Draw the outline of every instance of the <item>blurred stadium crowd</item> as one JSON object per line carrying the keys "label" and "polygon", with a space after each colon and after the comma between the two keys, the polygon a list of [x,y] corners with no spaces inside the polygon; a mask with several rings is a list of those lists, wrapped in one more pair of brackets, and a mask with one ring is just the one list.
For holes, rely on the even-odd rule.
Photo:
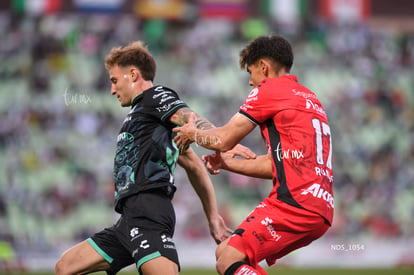
{"label": "blurred stadium crowd", "polygon": [[[324,105],[330,121],[333,137],[334,159],[335,215],[334,225],[326,237],[414,238],[414,34],[377,30],[362,22],[338,22],[334,24],[318,20],[294,27],[260,23],[254,20],[245,23],[222,20],[198,20],[190,24],[170,23],[155,20],[143,22],[130,15],[87,15],[67,14],[63,16],[18,17],[5,13],[0,15],[0,82],[0,241],[9,243],[17,253],[59,251],[113,222],[116,218],[112,208],[113,197],[112,168],[116,137],[121,123],[128,110],[120,108],[117,100],[110,95],[110,83],[102,60],[111,47],[125,44],[138,39],[146,41],[158,62],[158,71],[155,83],[170,86],[194,109],[217,125],[222,125],[236,112],[249,92],[248,75],[238,68],[238,52],[249,39],[258,34],[278,33],[289,37],[295,48],[295,63],[292,73],[297,75],[300,81],[315,91]],[[270,191],[270,182],[224,173],[213,177],[221,211],[231,226],[236,226],[244,215]],[[184,172],[178,169],[176,183],[179,189],[174,200],[178,221],[176,232],[178,239],[210,239],[200,203],[187,183]],[[263,142],[258,131],[242,143],[263,154]],[[199,154],[206,152],[194,146]]]}

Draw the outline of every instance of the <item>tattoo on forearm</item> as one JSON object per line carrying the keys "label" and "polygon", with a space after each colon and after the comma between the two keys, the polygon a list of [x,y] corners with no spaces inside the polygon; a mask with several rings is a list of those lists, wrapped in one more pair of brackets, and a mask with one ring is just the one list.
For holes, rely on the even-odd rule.
{"label": "tattoo on forearm", "polygon": [[203,118],[199,118],[195,123],[197,129],[204,130],[212,129],[215,128],[210,122]]}
{"label": "tattoo on forearm", "polygon": [[187,123],[187,122],[192,111],[188,108],[182,108],[178,110],[175,115],[176,117],[176,121],[177,125],[182,126]]}
{"label": "tattoo on forearm", "polygon": [[[182,108],[177,111],[176,116],[176,123],[181,126],[187,123],[190,117],[194,112],[189,108]],[[215,126],[205,118],[201,117],[197,114],[196,115],[196,119],[195,124],[197,129],[204,130],[215,128]]]}

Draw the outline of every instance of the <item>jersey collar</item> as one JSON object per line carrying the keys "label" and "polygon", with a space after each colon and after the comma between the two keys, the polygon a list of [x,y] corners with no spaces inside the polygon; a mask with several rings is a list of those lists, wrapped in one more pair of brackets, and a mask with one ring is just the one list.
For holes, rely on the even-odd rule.
{"label": "jersey collar", "polygon": [[140,101],[142,97],[145,92],[154,88],[155,87],[152,87],[138,94],[132,99],[131,104],[131,108],[132,108]]}

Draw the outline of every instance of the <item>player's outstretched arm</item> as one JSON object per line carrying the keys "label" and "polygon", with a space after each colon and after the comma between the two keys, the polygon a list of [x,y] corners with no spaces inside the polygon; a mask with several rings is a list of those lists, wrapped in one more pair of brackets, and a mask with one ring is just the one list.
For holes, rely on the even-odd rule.
{"label": "player's outstretched arm", "polygon": [[255,128],[256,124],[237,112],[225,126],[204,130],[197,128],[196,119],[195,115],[188,118],[188,123],[181,127],[172,129],[179,134],[174,139],[178,147],[182,148],[187,145],[195,141],[198,144],[208,149],[219,151],[226,151],[230,150]]}
{"label": "player's outstretched arm", "polygon": [[232,151],[228,151],[224,153],[217,152],[213,154],[201,156],[203,160],[208,171],[212,174],[218,174],[221,169],[252,177],[267,179],[272,179],[272,161],[270,152],[266,155],[262,155],[258,156],[254,159],[245,159],[235,158]]}
{"label": "player's outstretched arm", "polygon": [[[192,127],[197,130],[207,130],[217,128],[213,124],[206,119],[202,117],[188,107],[185,107],[178,110],[170,117],[170,121],[178,126],[190,125]],[[241,145],[238,145],[233,148],[235,154],[244,158],[255,158],[256,156],[249,148]],[[176,145],[180,148],[180,152],[183,153],[185,150],[193,141],[187,141],[189,142],[184,142]],[[204,141],[199,140],[200,144]],[[210,141],[214,141],[214,137],[213,139]]]}
{"label": "player's outstretched arm", "polygon": [[191,117],[193,117],[193,122],[196,129],[204,130],[208,129],[212,129],[216,127],[211,123],[211,122],[204,118],[199,115],[191,109],[187,107],[186,107],[178,109],[170,118],[170,121],[175,124],[179,126],[182,126],[188,123]]}
{"label": "player's outstretched arm", "polygon": [[232,230],[227,227],[223,219],[218,212],[217,203],[214,189],[210,178],[201,160],[190,147],[184,153],[179,156],[178,162],[185,170],[189,180],[198,196],[199,197],[209,224],[210,232],[217,244],[227,239]]}

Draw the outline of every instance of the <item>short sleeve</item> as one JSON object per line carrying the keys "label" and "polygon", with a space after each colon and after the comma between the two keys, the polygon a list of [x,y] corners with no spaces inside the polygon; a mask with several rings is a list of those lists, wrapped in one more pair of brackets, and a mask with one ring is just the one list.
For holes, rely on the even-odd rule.
{"label": "short sleeve", "polygon": [[248,118],[255,123],[259,125],[268,119],[274,116],[276,109],[276,104],[274,96],[271,98],[269,91],[264,86],[258,86],[253,89],[250,93],[246,99],[244,103],[240,108],[239,113],[243,114]]}
{"label": "short sleeve", "polygon": [[187,107],[187,104],[179,98],[178,94],[174,91],[166,87],[160,86],[156,86],[151,92],[146,94],[144,98],[144,102],[143,102],[147,112],[163,121],[167,121],[176,111],[183,107]]}

